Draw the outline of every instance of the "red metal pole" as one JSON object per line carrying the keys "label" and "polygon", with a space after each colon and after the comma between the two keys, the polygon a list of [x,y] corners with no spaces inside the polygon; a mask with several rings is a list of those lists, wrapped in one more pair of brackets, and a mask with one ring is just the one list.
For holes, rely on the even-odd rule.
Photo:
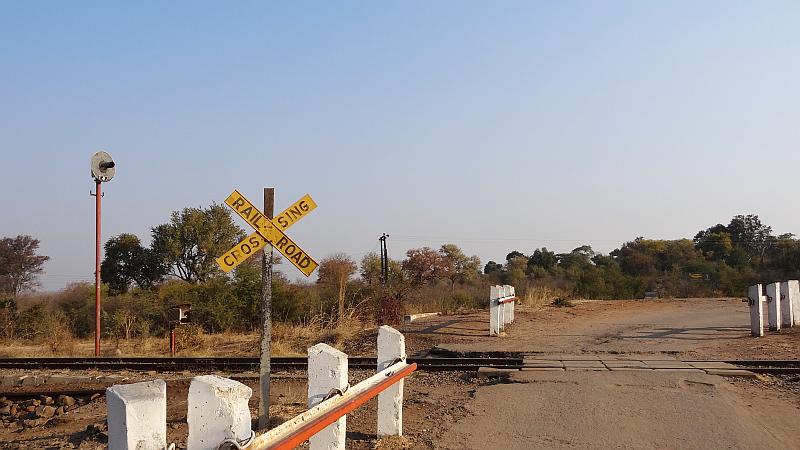
{"label": "red metal pole", "polygon": [[96,180],[96,254],[95,291],[95,356],[100,357],[100,335],[101,331],[100,318],[100,300],[101,296],[100,289],[100,258],[101,236],[101,200],[102,196],[100,180]]}
{"label": "red metal pole", "polygon": [[170,327],[170,348],[171,356],[174,357],[176,352],[176,326],[177,325],[173,324]]}

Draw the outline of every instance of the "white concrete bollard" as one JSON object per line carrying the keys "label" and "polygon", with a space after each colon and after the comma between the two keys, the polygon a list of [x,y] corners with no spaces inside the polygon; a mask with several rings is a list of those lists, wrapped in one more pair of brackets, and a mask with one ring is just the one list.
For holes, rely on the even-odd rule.
{"label": "white concrete bollard", "polygon": [[769,331],[779,331],[781,328],[781,300],[780,283],[772,283],[767,285],[766,291],[768,306],[768,315]]}
{"label": "white concrete bollard", "polygon": [[788,289],[787,294],[788,300],[791,306],[792,314],[792,326],[799,325],[800,327],[800,281],[796,280],[790,280],[786,283],[788,284]]}
{"label": "white concrete bollard", "polygon": [[789,290],[789,282],[780,282],[780,293],[781,299],[780,303],[781,309],[780,313],[781,319],[781,324],[783,328],[788,328],[793,326],[793,318],[794,312],[792,306]]}
{"label": "white concrete bollard", "polygon": [[757,336],[759,337],[764,335],[764,314],[762,288],[762,284],[758,284],[749,287],[748,292],[748,304],[750,308],[750,314],[751,332],[752,336]]}
{"label": "white concrete bollard", "polygon": [[[389,387],[378,395],[378,415],[377,432],[378,437],[387,436],[402,436],[402,408],[403,402],[404,380],[401,380]],[[378,332],[377,351],[378,355],[377,366],[377,371],[381,371],[396,363],[398,359],[405,360],[406,356],[404,335],[390,326],[381,326]]]}
{"label": "white concrete bollard", "polygon": [[[335,395],[336,390],[343,392],[348,388],[348,355],[326,344],[320,343],[308,349],[308,408],[313,407],[330,396]],[[342,416],[337,422],[330,425],[313,436],[309,440],[309,450],[344,450],[346,435],[346,416]]]}
{"label": "white concrete bollard", "polygon": [[[515,319],[515,308],[517,301],[516,303],[516,300],[508,305],[510,305],[510,320],[508,321],[513,322]],[[512,297],[516,297],[515,292],[515,288],[512,286],[510,286],[510,294]]]}
{"label": "white concrete bollard", "polygon": [[499,335],[500,331],[500,317],[501,319],[500,305],[498,301],[500,297],[500,286],[490,286],[490,297],[489,301],[490,309],[490,321],[489,334],[490,336]]}
{"label": "white concrete bollard", "polygon": [[220,444],[227,439],[235,440],[240,443],[251,437],[251,419],[248,402],[252,394],[251,388],[237,381],[214,375],[206,375],[193,378],[189,388],[187,422],[189,430],[187,444],[187,450],[210,450],[217,449]]}
{"label": "white concrete bollard", "polygon": [[[505,329],[506,321],[506,303],[499,303],[500,312],[499,321],[501,330]],[[503,300],[506,296],[506,285],[501,285],[499,293],[499,300]]]}
{"label": "white concrete bollard", "polygon": [[108,445],[110,450],[162,450],[166,448],[166,383],[162,380],[158,379],[152,381],[108,387],[106,392],[108,431]]}

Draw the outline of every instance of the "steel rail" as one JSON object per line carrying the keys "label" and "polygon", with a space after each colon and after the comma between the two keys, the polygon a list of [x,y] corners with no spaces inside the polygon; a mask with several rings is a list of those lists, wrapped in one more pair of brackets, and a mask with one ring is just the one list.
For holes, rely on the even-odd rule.
{"label": "steel rail", "polygon": [[[0,358],[0,369],[39,370],[43,369],[104,370],[161,371],[209,371],[216,370],[237,372],[258,370],[260,360],[256,357],[181,357],[177,358],[161,357],[62,358],[45,357],[43,358]],[[421,371],[474,371],[481,367],[517,369],[524,367],[523,358],[506,357],[502,358],[488,357],[470,357],[466,358],[454,357],[428,357],[424,358],[407,358],[408,363],[416,363]],[[800,360],[686,360],[685,363],[700,362],[724,362],[758,373],[800,373]],[[307,370],[307,357],[273,357],[272,364],[276,370]],[[356,369],[374,370],[378,364],[375,357],[351,357],[348,361],[349,368]]]}
{"label": "steel rail", "polygon": [[[134,370],[145,371],[149,370],[166,371],[193,370],[225,370],[238,371],[257,370],[259,366],[259,359],[255,357],[244,357],[156,358],[49,358],[0,358],[0,368],[29,369],[63,369],[86,370],[90,369],[109,370]],[[461,370],[466,371],[475,370],[479,367],[522,368],[522,358],[408,358],[408,363],[417,363],[420,370],[433,371]],[[307,366],[307,357],[273,357],[272,364],[276,369],[287,370],[305,370]],[[375,357],[351,357],[348,361],[349,368],[374,370],[378,364]]]}

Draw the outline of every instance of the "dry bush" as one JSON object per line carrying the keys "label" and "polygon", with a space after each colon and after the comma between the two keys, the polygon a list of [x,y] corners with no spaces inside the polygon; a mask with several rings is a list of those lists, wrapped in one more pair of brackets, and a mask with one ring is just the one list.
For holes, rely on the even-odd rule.
{"label": "dry bush", "polygon": [[72,355],[76,347],[76,342],[71,329],[64,313],[59,310],[55,310],[47,319],[48,325],[42,337],[42,341],[53,355]]}
{"label": "dry bush", "polygon": [[352,339],[367,327],[365,323],[357,316],[361,313],[354,311],[360,308],[347,309],[342,320],[326,320],[323,315],[318,315],[309,322],[298,324],[274,323],[272,330],[271,351],[274,356],[298,356],[306,354],[308,348],[318,343],[324,343],[341,349],[344,343]]}
{"label": "dry bush", "polygon": [[551,304],[555,299],[567,297],[568,293],[563,290],[554,288],[547,286],[532,286],[527,289],[522,302],[528,306],[539,307]]}
{"label": "dry bush", "polygon": [[205,340],[204,339],[204,330],[199,324],[190,323],[189,324],[181,325],[176,328],[176,344],[175,342],[176,353],[185,351],[194,352],[203,349]]}

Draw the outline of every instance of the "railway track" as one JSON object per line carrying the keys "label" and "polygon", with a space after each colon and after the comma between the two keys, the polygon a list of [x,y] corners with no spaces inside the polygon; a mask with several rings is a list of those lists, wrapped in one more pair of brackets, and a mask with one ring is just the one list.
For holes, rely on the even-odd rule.
{"label": "railway track", "polygon": [[[178,358],[118,357],[116,358],[0,358],[0,369],[40,369],[102,370],[115,371],[125,370],[140,371],[209,371],[213,370],[234,372],[259,371],[259,359],[255,357],[216,357]],[[510,368],[521,368],[523,364],[523,357],[513,358],[407,358],[408,363],[417,363],[418,370],[431,371],[473,371],[481,367]],[[307,370],[307,357],[272,357],[270,368],[274,371],[297,370]],[[377,362],[375,357],[349,357],[348,362],[349,368],[356,369],[375,370]]]}
{"label": "railway track", "polygon": [[[217,371],[236,372],[259,371],[259,359],[255,357],[184,357],[178,358],[156,357],[116,357],[114,358],[0,358],[0,369],[11,369],[34,370],[51,369],[122,371],[120,370],[169,372],[184,371]],[[523,357],[440,357],[408,358],[408,363],[417,363],[419,371],[475,371],[481,367],[519,369],[524,366]],[[800,374],[800,360],[735,360],[713,361],[686,361],[687,362],[724,362],[755,373],[778,374]],[[304,357],[272,357],[271,365],[272,371],[306,370],[308,360]],[[376,357],[351,357],[348,361],[350,369],[374,370],[376,366]]]}

